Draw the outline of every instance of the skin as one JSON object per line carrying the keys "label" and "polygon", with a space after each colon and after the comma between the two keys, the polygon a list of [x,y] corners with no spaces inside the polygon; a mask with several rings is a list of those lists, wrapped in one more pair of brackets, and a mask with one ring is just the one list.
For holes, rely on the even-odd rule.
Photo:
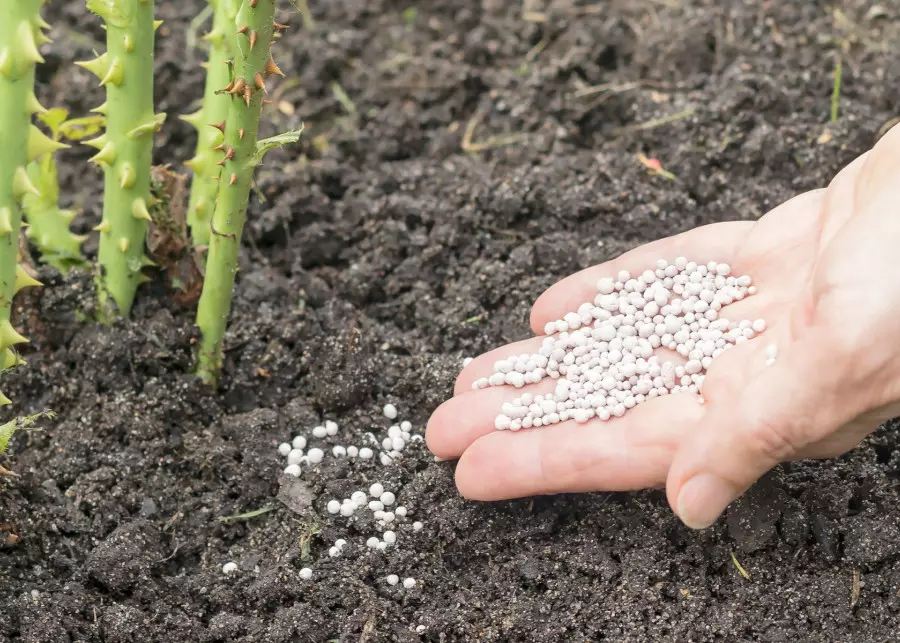
{"label": "skin", "polygon": [[[900,242],[900,164],[900,125],[887,133],[872,149],[844,168],[827,188],[804,193],[779,206],[757,221],[713,224],[639,247],[612,261],[572,275],[547,290],[534,304],[530,326],[540,336],[546,323],[593,299],[597,279],[624,269],[638,274],[660,258],[728,262],[736,274],[751,274],[759,293],[723,309],[722,316],[731,319],[765,319],[769,327],[761,337],[733,348],[712,362],[704,386],[705,405],[687,393],[652,399],[616,419],[579,425],[571,421],[544,428],[514,432],[494,430],[493,421],[502,403],[520,395],[524,390],[502,387],[472,391],[471,382],[490,373],[495,360],[539,349],[541,336],[504,346],[476,358],[458,376],[454,396],[435,411],[427,427],[426,442],[436,456],[459,459],[455,478],[461,494],[473,500],[496,500],[542,494],[665,487],[671,507],[688,527],[706,528],[760,477],[782,461],[831,458],[851,450],[884,421],[900,414],[900,281],[896,277],[896,256]],[[532,392],[552,391],[554,384],[550,379],[525,388]],[[766,346],[778,345],[777,362],[766,367]]]}

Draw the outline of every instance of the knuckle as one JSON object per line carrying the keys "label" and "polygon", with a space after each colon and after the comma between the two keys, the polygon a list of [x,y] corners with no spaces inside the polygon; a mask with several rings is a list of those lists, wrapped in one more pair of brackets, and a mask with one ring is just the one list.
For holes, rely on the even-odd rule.
{"label": "knuckle", "polygon": [[775,463],[791,459],[806,443],[803,430],[795,423],[778,416],[766,414],[758,414],[749,425],[745,439],[745,443],[751,452],[760,454],[768,460]]}

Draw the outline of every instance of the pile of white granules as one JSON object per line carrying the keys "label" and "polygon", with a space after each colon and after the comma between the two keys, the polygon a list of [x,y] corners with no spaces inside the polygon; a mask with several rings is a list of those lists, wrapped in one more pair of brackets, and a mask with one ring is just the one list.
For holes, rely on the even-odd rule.
{"label": "pile of white granules", "polygon": [[[507,385],[519,388],[540,382],[548,377],[558,381],[554,392],[541,395],[526,393],[504,405],[495,420],[495,429],[515,431],[572,420],[583,423],[595,418],[603,420],[622,416],[630,409],[650,399],[678,392],[701,393],[705,375],[712,360],[734,345],[751,339],[766,329],[765,320],[735,322],[718,316],[723,307],[757,293],[749,276],[732,277],[729,264],[712,262],[701,266],[682,257],[671,263],[659,259],[655,268],[633,277],[628,271],[598,280],[596,298],[556,321],[546,323],[543,344],[537,353],[519,355],[495,362],[492,376],[474,381],[473,389]],[[676,352],[684,358],[683,364],[663,359],[653,353],[661,347]]]}

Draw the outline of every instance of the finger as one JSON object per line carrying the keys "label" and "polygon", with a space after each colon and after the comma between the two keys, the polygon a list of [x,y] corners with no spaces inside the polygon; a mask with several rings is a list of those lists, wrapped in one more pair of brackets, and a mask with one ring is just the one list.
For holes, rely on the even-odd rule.
{"label": "finger", "polygon": [[581,271],[558,282],[539,297],[532,309],[531,318],[531,327],[536,334],[542,334],[546,323],[559,318],[569,311],[574,311],[583,303],[595,299],[597,281],[604,276],[615,276],[621,269],[638,274],[655,265],[656,261],[661,258],[671,261],[680,256],[688,257],[692,261],[700,262],[729,260],[753,226],[755,222],[741,221],[719,223],[703,226],[678,235],[643,245],[608,262]]}
{"label": "finger", "polygon": [[441,458],[457,458],[476,440],[484,435],[496,430],[494,423],[504,403],[509,402],[527,392],[534,394],[553,393],[557,382],[547,377],[539,383],[527,386],[521,389],[509,386],[490,387],[485,389],[465,392],[444,402],[431,416],[426,427],[426,444],[432,453]]}
{"label": "finger", "polygon": [[629,411],[625,416],[604,422],[597,420],[583,424],[570,421],[547,427],[518,432],[494,431],[480,438],[465,451],[456,468],[457,487],[465,497],[475,500],[499,500],[541,494],[571,492],[631,490],[660,486],[664,483],[676,443],[704,413],[695,395],[679,393],[648,401]]}
{"label": "finger", "polygon": [[[714,361],[703,387],[707,412],[689,437],[679,446],[667,478],[667,494],[672,508],[687,526],[700,529],[711,525],[731,502],[741,495],[763,474],[780,462],[791,459],[804,448],[851,419],[839,401],[843,399],[839,385],[840,371],[833,368],[833,355],[822,347],[829,345],[824,333],[811,328],[802,339],[789,343],[792,330],[787,322],[757,340],[733,348]],[[770,345],[784,346],[774,363],[767,365]],[[745,376],[736,371],[744,368]]]}
{"label": "finger", "polygon": [[497,361],[523,354],[534,354],[540,350],[543,337],[534,337],[506,345],[483,354],[473,359],[459,374],[455,383],[454,396],[472,390],[472,384],[475,380],[485,377],[489,377],[493,372],[493,366]]}
{"label": "finger", "polygon": [[869,153],[860,174],[855,196],[856,211],[863,211],[882,196],[883,192],[888,191],[896,195],[900,192],[900,184],[897,180],[897,160],[900,156],[900,125],[896,125],[889,130],[876,144]]}

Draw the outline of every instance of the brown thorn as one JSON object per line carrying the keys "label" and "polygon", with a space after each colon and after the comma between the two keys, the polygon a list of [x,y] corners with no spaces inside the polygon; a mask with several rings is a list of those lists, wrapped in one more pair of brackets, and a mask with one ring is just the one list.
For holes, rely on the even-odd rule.
{"label": "brown thorn", "polygon": [[225,132],[226,123],[224,120],[216,123],[212,123],[209,125],[219,130],[223,133]]}
{"label": "brown thorn", "polygon": [[249,43],[251,51],[254,47],[258,39],[258,34],[256,30],[250,32],[249,37]]}
{"label": "brown thorn", "polygon": [[241,140],[243,139],[245,134],[245,130],[242,128],[240,129],[239,130],[239,139]]}
{"label": "brown thorn", "polygon": [[249,25],[246,24],[241,27],[240,27],[236,33],[236,34],[240,34],[247,35],[249,32]]}
{"label": "brown thorn", "polygon": [[249,108],[250,104],[253,91],[249,85],[245,85],[243,89],[243,98],[246,106]]}
{"label": "brown thorn", "polygon": [[266,63],[265,68],[265,73],[267,77],[272,75],[276,75],[284,77],[285,75],[275,62],[273,58],[270,57]]}
{"label": "brown thorn", "polygon": [[220,90],[216,93],[233,93],[232,90],[233,90],[235,86],[235,82],[236,81],[232,80],[221,90]]}
{"label": "brown thorn", "polygon": [[289,26],[287,25],[278,23],[277,21],[273,21],[273,26],[275,31],[278,32],[283,31],[289,28]]}
{"label": "brown thorn", "polygon": [[226,92],[233,95],[240,95],[247,87],[246,82],[243,78],[239,77],[232,84],[233,86]]}
{"label": "brown thorn", "polygon": [[233,160],[235,156],[235,151],[233,147],[229,146],[224,158],[224,160]]}
{"label": "brown thorn", "polygon": [[250,0],[249,3],[249,7],[252,8],[256,8],[258,3],[258,0]]}
{"label": "brown thorn", "polygon": [[237,180],[237,175],[233,173],[230,178],[229,183],[230,187],[231,186],[235,185],[238,179]]}
{"label": "brown thorn", "polygon": [[265,82],[262,74],[258,72],[254,75],[254,84],[257,90],[266,90]]}
{"label": "brown thorn", "polygon": [[226,145],[224,142],[219,145],[213,148],[213,151],[220,151],[224,152],[226,149]]}

